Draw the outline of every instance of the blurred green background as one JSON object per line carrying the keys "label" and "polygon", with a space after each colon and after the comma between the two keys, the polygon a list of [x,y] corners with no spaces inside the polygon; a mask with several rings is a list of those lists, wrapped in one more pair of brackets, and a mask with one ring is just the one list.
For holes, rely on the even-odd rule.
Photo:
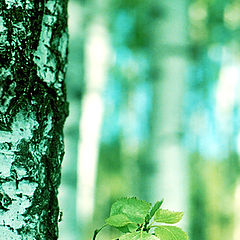
{"label": "blurred green background", "polygon": [[[164,198],[164,208],[185,211],[182,226],[189,234],[191,240],[240,240],[240,177],[239,173],[240,133],[240,0],[69,0],[69,61],[66,81],[70,106],[70,113],[65,126],[65,157],[62,170],[62,182],[59,192],[59,200],[63,218],[59,225],[60,231],[60,240],[88,240],[92,238],[93,231],[104,224],[104,218],[108,216],[111,204],[117,199],[124,196],[134,196],[152,202]],[[97,239],[110,240],[119,234],[105,228]]]}

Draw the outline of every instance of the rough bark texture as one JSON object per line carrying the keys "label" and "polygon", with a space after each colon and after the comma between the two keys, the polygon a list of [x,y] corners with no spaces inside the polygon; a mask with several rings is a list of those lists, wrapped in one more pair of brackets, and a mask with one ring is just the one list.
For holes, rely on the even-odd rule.
{"label": "rough bark texture", "polygon": [[67,113],[67,107],[64,84],[68,37],[67,30],[67,0],[0,0],[0,238],[5,240],[12,239],[16,240],[21,239],[45,239],[49,240],[58,238],[58,228],[59,210],[57,198],[57,191],[60,181],[60,169],[64,152],[63,145],[63,126]]}

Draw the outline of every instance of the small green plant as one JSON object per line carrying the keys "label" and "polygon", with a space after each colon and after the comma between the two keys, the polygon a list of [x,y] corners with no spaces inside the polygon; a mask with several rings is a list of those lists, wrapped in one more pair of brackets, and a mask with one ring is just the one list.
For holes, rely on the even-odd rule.
{"label": "small green plant", "polygon": [[95,230],[93,240],[95,240],[97,235],[104,227],[109,226],[116,228],[123,233],[117,240],[182,240],[188,240],[188,235],[180,228],[169,224],[173,224],[177,223],[181,220],[183,216],[183,212],[176,212],[167,210],[161,208],[163,201],[157,201],[151,209],[152,204],[134,197],[132,198],[122,198],[117,201],[112,205],[109,218],[105,219],[105,224],[99,229]]}

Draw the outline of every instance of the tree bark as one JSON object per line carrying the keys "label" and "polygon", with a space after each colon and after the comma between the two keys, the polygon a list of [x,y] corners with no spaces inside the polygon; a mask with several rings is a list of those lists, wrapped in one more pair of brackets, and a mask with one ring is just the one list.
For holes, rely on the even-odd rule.
{"label": "tree bark", "polygon": [[57,197],[58,187],[60,183],[60,176],[61,162],[64,154],[63,139],[63,125],[68,112],[64,81],[66,68],[68,35],[67,30],[67,0],[0,0],[0,7],[0,112],[0,239],[32,239],[58,239],[58,230],[59,210]]}

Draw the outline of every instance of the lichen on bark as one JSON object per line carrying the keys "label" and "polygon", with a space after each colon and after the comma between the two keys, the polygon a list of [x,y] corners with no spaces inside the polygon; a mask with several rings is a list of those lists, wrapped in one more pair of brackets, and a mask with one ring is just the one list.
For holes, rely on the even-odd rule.
{"label": "lichen on bark", "polygon": [[0,239],[10,239],[37,240],[42,239],[53,240],[58,238],[58,226],[59,210],[57,198],[57,193],[60,182],[60,174],[61,164],[64,152],[63,145],[63,125],[68,113],[64,80],[66,68],[68,35],[67,30],[67,0],[0,0]]}

